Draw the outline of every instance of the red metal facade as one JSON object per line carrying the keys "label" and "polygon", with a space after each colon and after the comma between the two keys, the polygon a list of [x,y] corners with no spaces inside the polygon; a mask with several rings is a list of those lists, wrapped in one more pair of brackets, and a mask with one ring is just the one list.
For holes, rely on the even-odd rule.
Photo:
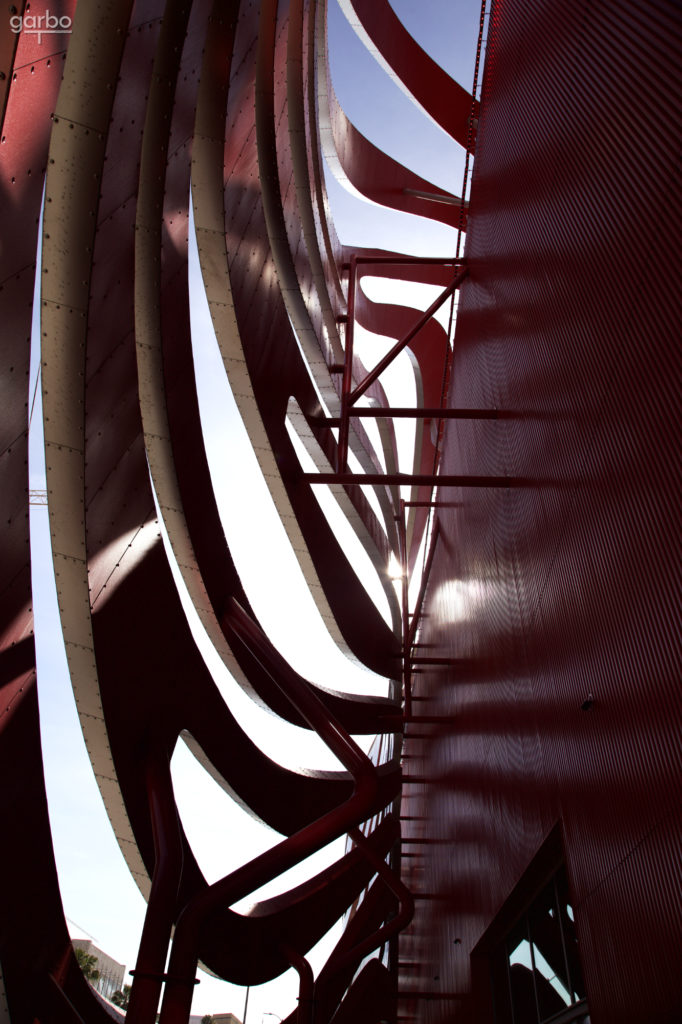
{"label": "red metal facade", "polygon": [[[404,801],[410,831],[438,845],[414,846],[414,890],[436,895],[418,904],[413,939],[401,942],[401,958],[419,963],[423,991],[455,993],[458,999],[414,1002],[404,1019],[481,1021],[488,1013],[469,958],[553,827],[559,823],[573,896],[591,1017],[596,1024],[648,1021],[670,1024],[682,1018],[680,805],[679,454],[680,390],[680,9],[676,4],[528,3],[499,0],[490,30],[466,252],[470,275],[462,289],[449,404],[498,408],[497,422],[447,424],[442,465],[443,473],[490,473],[526,481],[505,491],[461,491],[459,508],[439,510],[440,529],[421,636],[432,656],[456,659],[415,679],[419,712],[444,718],[443,723],[410,727],[426,738],[407,740],[408,773],[430,782],[409,785]],[[414,968],[405,968],[403,988],[414,981]]]}
{"label": "red metal facade", "polygon": [[[38,49],[34,37],[0,24],[3,232],[0,296],[3,338],[0,468],[7,524],[2,533],[1,811],[12,839],[0,848],[0,963],[12,1024],[107,1020],[72,957],[52,858],[41,764],[30,612],[26,403],[38,214],[45,183],[41,325],[48,496],[60,609],[76,699],[95,772],[119,841],[149,902],[128,1019],[151,1023],[163,990],[162,1024],[186,1024],[197,958],[236,984],[257,984],[293,965],[301,976],[300,1022],[493,1021],[488,960],[547,873],[547,836],[567,866],[592,1024],[673,1024],[682,1018],[680,818],[679,461],[680,12],[676,4],[498,0],[491,13],[481,108],[396,27],[389,4],[354,1],[373,43],[447,132],[476,153],[470,209],[388,158],[357,131],[334,100],[324,72],[324,4],[294,0],[152,0],[53,5],[74,29]],[[192,363],[187,272],[190,179],[201,267],[219,345],[245,422],[310,584],[337,640],[369,667],[404,683],[403,699],[355,699],[328,692],[295,674],[260,630],[225,542],[204,451]],[[385,431],[387,473],[349,405],[367,370],[348,353],[353,321],[398,338],[407,337],[415,313],[370,302],[347,283],[378,258],[384,275],[460,287],[460,311],[451,357],[445,332],[432,320],[410,343],[429,421],[416,462],[414,507],[399,502],[395,436]],[[387,627],[348,562],[289,438],[289,415],[332,481],[347,467],[332,427],[348,424],[348,445],[377,489],[385,530],[353,478],[343,478],[345,502],[389,592],[388,556],[413,567],[431,500],[430,478],[439,466],[441,479],[422,618],[394,609],[394,629]],[[168,763],[181,733],[249,808],[283,834],[280,846],[212,887],[204,879],[177,817]],[[293,773],[272,762],[244,734],[221,697],[194,643],[159,535],[155,496],[203,623],[234,676],[280,716],[320,732],[347,769],[335,776]],[[355,186],[388,205],[468,228],[464,261],[396,269],[397,254],[341,248],[328,216],[321,157],[325,146]],[[229,906],[331,839],[348,832],[353,849],[328,871],[246,917]],[[333,920],[353,905],[345,933],[313,988],[305,956]],[[380,733],[389,756],[375,769],[347,734]],[[378,406],[387,406],[380,380],[367,391]],[[36,0],[17,14],[45,15],[48,6]]]}

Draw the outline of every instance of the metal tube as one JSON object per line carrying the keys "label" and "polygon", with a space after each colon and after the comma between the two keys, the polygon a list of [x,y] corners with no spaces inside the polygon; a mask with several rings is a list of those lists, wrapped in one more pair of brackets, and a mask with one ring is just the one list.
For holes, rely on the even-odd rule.
{"label": "metal tube", "polygon": [[[364,820],[374,811],[379,787],[376,769],[340,724],[331,717],[328,710],[305,683],[293,673],[285,679],[280,673],[272,679],[308,722],[326,742],[353,776],[355,783],[353,794],[346,802],[218,881],[199,894],[184,908],[176,927],[159,1024],[186,1024],[190,1012],[193,981],[198,961],[198,948],[202,927],[206,918],[219,907],[228,907],[307,857]],[[252,654],[267,672],[267,648],[259,646],[260,629],[232,598],[221,623],[228,634],[232,630],[243,643],[248,643]]]}
{"label": "metal tube", "polygon": [[426,562],[422,575],[419,592],[411,622],[408,641],[411,649],[414,643],[430,574],[432,568],[440,530],[439,520],[436,518],[431,542]]}
{"label": "metal tube", "polygon": [[409,598],[407,537],[405,511],[405,502],[401,498],[398,526],[399,547],[401,561],[402,635],[403,680],[404,696],[404,715],[410,717],[412,713],[411,698],[410,651],[409,646]]}
{"label": "metal tube", "polygon": [[297,1024],[313,1024],[314,1004],[314,977],[312,969],[307,959],[292,947],[282,946],[282,951],[291,965],[299,975],[299,988],[298,1007],[296,1017]]}
{"label": "metal tube", "polygon": [[463,503],[461,502],[426,501],[409,501],[405,503],[406,507],[429,508],[459,508],[463,507]]}
{"label": "metal tube", "polygon": [[[354,406],[348,409],[349,417],[376,418],[410,418],[421,419],[496,420],[501,417],[497,409],[452,409],[436,407],[431,408],[405,407],[362,407]],[[318,417],[315,422],[328,427],[340,426],[341,417]]]}
{"label": "metal tube", "polygon": [[332,955],[330,962],[336,971],[342,970],[347,965],[360,960],[409,924],[414,914],[414,898],[411,892],[402,882],[399,877],[371,847],[366,838],[359,829],[349,830],[349,835],[374,867],[379,877],[395,895],[399,902],[398,914],[386,924],[381,927],[372,935],[363,940],[337,958]]}
{"label": "metal tube", "polygon": [[361,750],[343,727],[322,703],[309,685],[286,664],[274,659],[270,645],[259,627],[235,599],[231,597],[221,623],[227,630],[237,635],[248,647],[256,659],[284,693],[306,721],[310,724],[340,760],[346,769],[358,779],[375,778],[375,769],[371,761]]}
{"label": "metal tube", "polygon": [[312,484],[322,484],[327,485],[340,484],[346,486],[372,484],[415,486],[456,487],[506,488],[513,486],[521,486],[524,482],[521,478],[496,476],[418,474],[396,473],[392,474],[372,473],[331,473],[304,473],[301,478]]}
{"label": "metal tube", "polygon": [[367,264],[370,265],[403,265],[407,266],[414,265],[441,265],[445,267],[459,265],[464,261],[460,258],[446,257],[438,257],[398,256],[394,257],[382,256],[364,256],[360,255],[355,257],[358,266]]}
{"label": "metal tube", "polygon": [[464,663],[465,659],[451,658],[423,657],[419,656],[412,659],[413,663],[418,665],[422,664],[433,665],[451,665]]}
{"label": "metal tube", "polygon": [[154,845],[155,859],[152,884],[139,947],[135,970],[130,972],[133,978],[126,1020],[131,1024],[151,1024],[155,1021],[163,982],[168,946],[170,941],[183,862],[182,842],[176,807],[173,795],[169,761],[165,751],[157,750],[150,753],[146,770],[146,785]]}
{"label": "metal tube", "polygon": [[393,407],[388,408],[372,407],[356,407],[351,410],[350,415],[361,417],[384,418],[461,419],[465,420],[486,419],[499,419],[498,409],[455,409],[436,407],[429,408]]}

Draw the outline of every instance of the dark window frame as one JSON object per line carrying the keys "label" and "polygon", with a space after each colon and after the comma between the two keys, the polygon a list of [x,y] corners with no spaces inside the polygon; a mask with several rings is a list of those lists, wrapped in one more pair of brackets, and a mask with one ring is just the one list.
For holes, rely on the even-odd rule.
{"label": "dark window frame", "polygon": [[[573,920],[565,910],[569,897],[565,866],[561,865],[546,885],[538,892],[508,935],[504,944],[504,960],[507,977],[513,1024],[552,1024],[556,1021],[571,1021],[583,1018],[587,1011],[582,971],[577,952],[577,940]],[[530,973],[535,1005],[535,1021],[530,1021],[526,1012],[522,1019],[517,1019],[512,973],[511,957],[518,947],[517,940],[521,937],[527,944],[530,961]],[[565,998],[553,985],[555,978],[570,1001],[565,1007],[547,1008],[547,1002]],[[538,927],[541,921],[545,930],[545,944],[543,949]],[[550,958],[547,939],[554,940],[555,956]],[[549,977],[538,962],[539,955],[553,974]],[[541,989],[539,982],[544,978],[547,983]],[[547,935],[547,925],[551,931]]]}
{"label": "dark window frame", "polygon": [[[570,886],[566,871],[560,822],[550,832],[482,938],[472,952],[472,966],[476,967],[475,975],[479,978],[479,991],[485,977],[491,994],[491,1015],[496,1024],[568,1024],[572,1022],[589,1024],[589,1010],[585,996],[583,976],[575,932],[570,916],[562,911],[561,897],[571,901]],[[525,936],[530,948],[531,964],[535,966],[534,944],[529,924],[529,917],[535,905],[539,904],[551,885],[553,896],[553,907],[560,935],[564,970],[572,1004],[542,1017],[538,999],[535,971],[528,971],[533,979],[535,1013],[516,1019],[514,1015],[507,944],[515,929],[523,930],[525,921]],[[570,946],[567,941],[565,922],[571,922]]]}

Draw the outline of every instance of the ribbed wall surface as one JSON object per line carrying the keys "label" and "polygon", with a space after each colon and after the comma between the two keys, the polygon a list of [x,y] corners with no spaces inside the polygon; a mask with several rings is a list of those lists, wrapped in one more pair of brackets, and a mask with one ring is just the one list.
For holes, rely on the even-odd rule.
{"label": "ribbed wall surface", "polygon": [[[423,637],[432,656],[465,660],[418,677],[419,713],[444,715],[443,726],[413,725],[412,732],[430,739],[408,742],[408,773],[434,781],[409,786],[403,813],[430,816],[428,835],[437,841],[412,860],[420,890],[441,896],[424,902],[411,934],[401,945],[401,960],[419,963],[418,987],[432,998],[403,1002],[403,1019],[482,1021],[490,1011],[471,981],[468,953],[481,938],[555,822],[561,823],[593,1024],[669,1023],[682,1019],[680,865],[679,405],[680,401],[680,9],[676,4],[543,3],[501,0],[492,19],[468,240],[471,275],[462,292],[450,405],[497,407],[505,414],[498,423],[452,424],[447,431],[443,472],[509,475],[520,480],[506,491],[464,491],[459,508],[440,511],[441,536],[428,595]],[[403,968],[402,988],[415,989],[415,967]],[[595,698],[591,711],[580,710],[589,693]]]}

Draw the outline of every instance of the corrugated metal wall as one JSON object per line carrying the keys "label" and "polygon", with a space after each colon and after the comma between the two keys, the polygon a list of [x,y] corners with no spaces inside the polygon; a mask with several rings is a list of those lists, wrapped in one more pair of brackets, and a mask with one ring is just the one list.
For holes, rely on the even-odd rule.
{"label": "corrugated metal wall", "polygon": [[[506,491],[463,491],[459,508],[441,509],[438,551],[427,600],[423,637],[430,655],[461,660],[416,677],[419,714],[443,715],[442,724],[412,726],[406,774],[426,777],[424,785],[408,784],[404,812],[409,817],[427,814],[432,843],[409,862],[424,894],[416,924],[401,946],[401,960],[419,964],[417,986],[430,997],[402,1004],[404,1020],[486,1020],[483,1004],[472,987],[469,955],[533,858],[543,839],[559,821],[571,883],[593,1024],[669,1024],[682,1020],[680,629],[680,8],[676,3],[498,1],[492,18],[467,248],[472,274],[462,291],[450,405],[496,407],[504,414],[498,422],[449,421],[443,473],[501,474],[521,479]],[[415,966],[403,969],[402,989],[415,989]],[[424,824],[404,822],[409,834]]]}

